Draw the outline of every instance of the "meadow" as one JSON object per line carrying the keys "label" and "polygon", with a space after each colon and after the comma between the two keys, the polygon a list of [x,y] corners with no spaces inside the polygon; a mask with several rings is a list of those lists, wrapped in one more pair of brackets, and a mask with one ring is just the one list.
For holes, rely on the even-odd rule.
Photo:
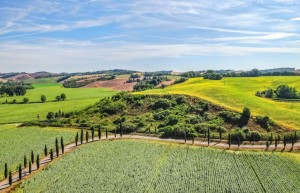
{"label": "meadow", "polygon": [[268,88],[276,89],[278,85],[285,84],[295,88],[300,92],[300,77],[278,77],[261,77],[229,78],[223,78],[223,80],[205,80],[202,78],[192,78],[183,83],[170,86],[164,89],[148,90],[140,93],[147,94],[164,94],[169,93],[184,94],[198,97],[224,107],[236,111],[241,112],[244,107],[249,107],[253,115],[268,116],[280,125],[290,129],[300,130],[300,102],[280,101],[258,97],[254,95],[258,91],[266,90]]}
{"label": "meadow", "polygon": [[[60,84],[55,82],[57,78],[45,78],[41,79],[29,80],[25,82],[33,83],[34,89],[27,90],[26,96],[1,97],[0,99],[1,105],[0,103],[0,123],[18,123],[20,122],[37,120],[37,115],[39,114],[41,119],[45,119],[46,115],[49,111],[57,112],[59,110],[66,112],[77,111],[82,109],[97,102],[101,98],[111,96],[117,92],[106,89],[100,88],[65,88]],[[2,104],[2,103],[6,101],[10,102],[14,99],[21,103],[24,97],[28,98],[30,103],[28,104]],[[53,102],[56,96],[63,94],[61,93],[66,93],[67,100],[65,101]],[[42,104],[40,99],[41,95],[45,95],[47,98],[47,102]]]}
{"label": "meadow", "polygon": [[300,171],[299,159],[283,154],[259,152],[240,152],[224,151],[215,149],[184,145],[151,141],[134,140],[125,139],[127,140],[117,140],[96,142],[82,146],[66,155],[61,159],[54,161],[42,171],[33,175],[32,177],[24,181],[15,191],[20,192],[133,192],[238,192],[300,192],[300,182],[297,175]]}
{"label": "meadow", "polygon": [[28,161],[33,150],[35,155],[40,154],[42,158],[43,155],[45,144],[48,146],[48,150],[55,147],[55,138],[63,137],[65,144],[67,144],[73,141],[77,131],[76,129],[60,128],[54,128],[48,127],[44,128],[34,127],[17,127],[14,125],[0,125],[0,156],[1,154],[0,163],[0,179],[4,179],[4,166],[7,162],[10,170],[15,171],[21,162],[23,166],[23,159],[25,154]]}

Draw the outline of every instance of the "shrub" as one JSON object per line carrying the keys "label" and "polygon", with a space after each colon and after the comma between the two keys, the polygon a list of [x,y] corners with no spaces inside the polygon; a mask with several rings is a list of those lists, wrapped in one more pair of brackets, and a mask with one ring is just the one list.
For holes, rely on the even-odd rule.
{"label": "shrub", "polygon": [[221,111],[219,114],[219,116],[221,116],[225,122],[234,124],[238,124],[239,120],[240,122],[241,116],[239,113],[228,111]]}
{"label": "shrub", "polygon": [[166,99],[159,99],[155,101],[151,106],[152,109],[154,110],[162,108],[162,109],[166,109],[171,107],[172,106],[172,102],[170,100]]}
{"label": "shrub", "polygon": [[156,120],[165,120],[168,115],[169,117],[170,112],[166,110],[165,111],[161,111],[153,114],[153,118]]}

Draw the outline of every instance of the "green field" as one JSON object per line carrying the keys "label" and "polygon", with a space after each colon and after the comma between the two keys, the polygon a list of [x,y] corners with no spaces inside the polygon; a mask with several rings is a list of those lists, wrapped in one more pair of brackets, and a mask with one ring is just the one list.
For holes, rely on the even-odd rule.
{"label": "green field", "polygon": [[4,175],[4,164],[8,163],[9,168],[13,171],[17,169],[18,166],[21,162],[23,165],[23,159],[24,155],[27,155],[28,161],[31,154],[32,149],[35,154],[42,154],[44,149],[44,145],[47,144],[49,151],[50,147],[54,148],[55,142],[55,138],[63,137],[66,144],[74,141],[75,133],[78,131],[74,129],[58,128],[51,128],[25,127],[19,128],[13,125],[0,125],[0,156],[1,154],[0,163],[0,179],[3,179]]}
{"label": "green field", "polygon": [[[76,111],[93,104],[101,98],[111,96],[117,92],[106,89],[98,88],[63,88],[61,84],[56,83],[55,78],[47,78],[43,79],[29,80],[28,82],[32,83],[35,89],[28,90],[25,96],[4,97],[0,99],[1,104],[0,105],[0,123],[11,123],[28,121],[37,120],[37,115],[40,115],[41,119],[45,119],[46,114],[50,111],[55,111],[61,110],[65,112]],[[22,102],[24,97],[29,98],[30,102],[34,102],[36,103],[22,104],[3,104],[1,103],[7,100],[10,102],[15,98],[18,102]],[[67,97],[67,101],[52,102],[56,96],[62,94],[60,93],[65,93]],[[44,94],[47,98],[48,103],[40,103],[40,96]]]}
{"label": "green field", "polygon": [[290,129],[300,130],[300,102],[291,102],[277,101],[264,98],[260,98],[254,95],[258,91],[265,90],[270,87],[276,89],[278,85],[285,84],[294,87],[300,92],[300,77],[258,77],[252,78],[246,77],[248,78],[225,78],[221,81],[205,80],[202,78],[191,78],[186,82],[168,87],[164,89],[148,90],[141,93],[146,94],[164,94],[168,93],[185,94],[198,97],[227,108],[233,110],[241,112],[244,107],[249,107],[253,115],[269,116],[272,119],[277,123]]}
{"label": "green field", "polygon": [[208,148],[203,148],[192,146],[176,144],[137,140],[118,140],[116,141],[107,141],[97,142],[82,146],[76,150],[68,154],[62,159],[53,162],[44,170],[36,174],[21,184],[19,191],[30,192],[142,192],[237,192],[241,193],[258,192],[300,192],[300,186],[299,175],[300,169],[299,160],[294,158],[272,153],[238,152],[229,152]]}

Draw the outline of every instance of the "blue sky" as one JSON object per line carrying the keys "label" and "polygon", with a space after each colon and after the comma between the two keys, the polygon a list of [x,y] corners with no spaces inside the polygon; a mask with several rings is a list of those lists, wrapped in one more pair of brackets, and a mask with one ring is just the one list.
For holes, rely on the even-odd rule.
{"label": "blue sky", "polygon": [[296,0],[205,0],[198,1],[186,0],[175,1],[161,0],[114,0],[66,0],[62,1],[54,0],[1,0],[0,5],[0,72],[17,71],[25,71],[30,72],[44,70],[54,72],[62,72],[89,71],[118,68],[148,71],[165,70],[185,71],[192,70],[221,69],[241,69],[245,70],[255,68],[261,69],[281,67],[291,67],[300,68],[300,2]]}

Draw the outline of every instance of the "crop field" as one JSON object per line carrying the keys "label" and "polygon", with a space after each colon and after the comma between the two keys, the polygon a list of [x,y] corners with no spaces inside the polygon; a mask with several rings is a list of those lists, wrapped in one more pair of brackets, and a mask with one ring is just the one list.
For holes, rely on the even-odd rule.
{"label": "crop field", "polygon": [[46,169],[32,176],[30,179],[26,180],[18,187],[17,192],[129,192],[237,192],[241,193],[258,192],[300,192],[300,184],[299,177],[300,167],[299,160],[291,156],[281,156],[286,154],[269,153],[259,152],[238,152],[224,151],[215,149],[152,141],[132,140],[127,139],[125,140],[105,141],[97,142],[82,146],[68,154],[62,159],[57,160],[48,165]]}
{"label": "crop field", "polygon": [[243,78],[225,78],[219,81],[211,80],[205,80],[202,78],[192,78],[181,84],[174,85],[163,89],[148,90],[143,92],[145,94],[164,94],[168,93],[185,94],[198,97],[227,108],[233,110],[241,112],[244,107],[249,107],[253,115],[268,116],[277,123],[290,129],[300,130],[300,102],[276,101],[271,99],[261,98],[254,95],[258,91],[265,90],[269,87],[275,89],[282,84],[286,84],[292,87],[296,87],[297,90],[300,91],[300,76],[296,77],[261,77],[249,78],[251,77]]}
{"label": "crop field", "polygon": [[[100,88],[63,88],[61,84],[56,83],[55,78],[49,78],[45,79],[28,80],[34,85],[34,89],[28,90],[25,96],[21,96],[5,97],[0,98],[0,123],[12,123],[28,121],[37,120],[37,115],[40,115],[41,119],[45,119],[46,114],[50,111],[56,112],[59,110],[66,112],[81,110],[81,109],[93,104],[101,99],[101,98],[111,96],[117,92],[106,89]],[[30,102],[34,102],[27,104],[3,104],[1,103],[7,100],[9,102],[15,99],[19,102],[22,102],[24,97],[28,98]],[[56,96],[61,94],[66,93],[67,101],[53,102]],[[40,100],[41,95],[46,95],[48,103],[41,103]]]}
{"label": "crop field", "polygon": [[18,165],[23,162],[24,155],[26,155],[28,160],[33,150],[36,156],[38,153],[42,155],[44,149],[45,143],[48,147],[48,150],[55,145],[55,138],[63,137],[65,144],[74,141],[74,137],[77,130],[73,129],[55,128],[46,127],[48,128],[29,127],[25,127],[19,128],[13,125],[0,125],[0,161],[0,179],[3,179],[4,175],[4,164],[8,163],[9,168],[13,171],[17,169]]}

